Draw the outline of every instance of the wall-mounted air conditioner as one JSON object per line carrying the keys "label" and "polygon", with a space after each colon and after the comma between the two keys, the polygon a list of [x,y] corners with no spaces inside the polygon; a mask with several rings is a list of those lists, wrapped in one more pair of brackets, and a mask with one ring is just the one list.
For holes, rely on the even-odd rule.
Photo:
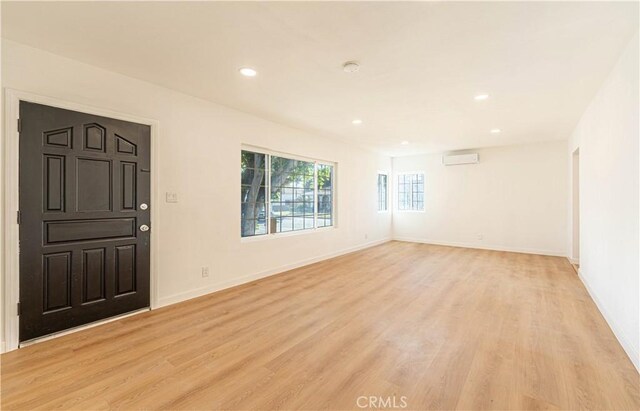
{"label": "wall-mounted air conditioner", "polygon": [[448,166],[452,165],[475,164],[479,162],[479,154],[475,153],[471,154],[447,155],[443,155],[442,160],[443,165]]}

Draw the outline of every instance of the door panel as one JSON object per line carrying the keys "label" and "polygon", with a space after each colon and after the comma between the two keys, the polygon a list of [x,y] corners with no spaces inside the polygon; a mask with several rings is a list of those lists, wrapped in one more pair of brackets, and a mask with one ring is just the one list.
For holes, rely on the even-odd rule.
{"label": "door panel", "polygon": [[133,292],[135,292],[136,279],[135,254],[135,245],[127,245],[116,247],[116,296]]}
{"label": "door panel", "polygon": [[88,211],[108,211],[112,210],[112,169],[110,160],[86,158],[78,158],[76,161],[76,210],[81,212]]}
{"label": "door panel", "polygon": [[82,282],[83,288],[83,297],[82,302],[83,304],[97,301],[104,300],[105,296],[105,249],[102,248],[95,249],[83,250],[83,264],[82,268],[83,272]]}
{"label": "door panel", "polygon": [[21,102],[20,171],[20,342],[149,306],[149,288],[150,232],[138,229],[142,225],[150,225],[150,207],[144,210],[139,209],[140,202],[150,205],[150,130],[149,126],[30,103]]}
{"label": "door panel", "polygon": [[64,253],[59,253],[44,255],[43,280],[44,299],[43,304],[43,313],[69,308],[71,307],[71,252]]}
{"label": "door panel", "polygon": [[57,243],[68,243],[76,241],[81,241],[98,240],[110,238],[118,238],[129,237],[134,238],[136,234],[136,218],[114,218],[110,219],[101,219],[79,220],[60,221],[44,222],[45,238],[45,245]]}
{"label": "door panel", "polygon": [[121,165],[121,210],[134,210],[136,201],[136,176],[137,172],[135,163],[127,162],[122,162]]}
{"label": "door panel", "polygon": [[65,157],[57,155],[45,155],[44,177],[45,211],[54,212],[59,212],[64,211],[65,195],[64,190],[65,184],[64,180],[65,172]]}

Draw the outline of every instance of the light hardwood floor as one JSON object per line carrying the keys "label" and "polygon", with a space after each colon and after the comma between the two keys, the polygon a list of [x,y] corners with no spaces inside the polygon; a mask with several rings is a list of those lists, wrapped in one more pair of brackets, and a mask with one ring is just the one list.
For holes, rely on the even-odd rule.
{"label": "light hardwood floor", "polygon": [[404,395],[409,409],[640,409],[639,376],[565,258],[393,242],[274,276],[259,281],[24,348],[2,356],[2,409],[11,409],[341,409],[356,409],[359,396],[395,397],[398,407]]}

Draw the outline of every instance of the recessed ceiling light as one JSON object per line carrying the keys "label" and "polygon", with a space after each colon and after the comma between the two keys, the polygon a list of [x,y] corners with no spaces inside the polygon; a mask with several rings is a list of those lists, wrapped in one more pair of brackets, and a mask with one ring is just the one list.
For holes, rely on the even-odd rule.
{"label": "recessed ceiling light", "polygon": [[405,141],[407,140],[403,141],[402,140],[401,145],[408,145],[409,143],[409,141]]}
{"label": "recessed ceiling light", "polygon": [[351,124],[358,125],[362,124],[362,120],[360,119],[355,119],[351,122],[353,123]]}
{"label": "recessed ceiling light", "polygon": [[501,132],[501,129],[497,128],[493,128],[495,129],[491,129],[490,132],[496,134]]}
{"label": "recessed ceiling light", "polygon": [[343,64],[343,70],[348,73],[354,73],[358,71],[359,71],[359,65],[357,62],[353,61],[348,61]]}
{"label": "recessed ceiling light", "polygon": [[239,70],[239,71],[243,76],[252,77],[256,76],[257,75],[257,71],[254,69],[246,67],[244,67]]}
{"label": "recessed ceiling light", "polygon": [[477,95],[473,98],[477,101],[481,101],[485,100],[489,98],[489,95],[487,94],[480,94],[478,95]]}

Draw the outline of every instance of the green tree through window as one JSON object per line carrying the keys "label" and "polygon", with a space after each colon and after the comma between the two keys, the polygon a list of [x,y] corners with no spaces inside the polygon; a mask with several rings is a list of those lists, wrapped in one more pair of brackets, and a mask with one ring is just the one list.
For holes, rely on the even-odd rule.
{"label": "green tree through window", "polygon": [[241,157],[241,236],[246,237],[266,234],[311,229],[333,225],[333,180],[334,166],[311,161],[304,161],[243,150]]}
{"label": "green tree through window", "polygon": [[318,164],[318,172],[317,170],[318,180],[317,188],[318,196],[317,204],[318,210],[318,227],[332,226],[333,202],[333,191],[332,187],[333,179],[333,167],[329,165]]}
{"label": "green tree through window", "polygon": [[271,202],[270,206],[271,226],[271,232],[286,232],[314,228],[314,209],[313,205],[314,197],[314,173],[315,163],[290,159],[281,157],[271,156]]}
{"label": "green tree through window", "polygon": [[266,216],[266,155],[264,154],[242,151],[241,156],[241,218],[242,224],[241,231],[243,237],[265,234],[267,233]]}

